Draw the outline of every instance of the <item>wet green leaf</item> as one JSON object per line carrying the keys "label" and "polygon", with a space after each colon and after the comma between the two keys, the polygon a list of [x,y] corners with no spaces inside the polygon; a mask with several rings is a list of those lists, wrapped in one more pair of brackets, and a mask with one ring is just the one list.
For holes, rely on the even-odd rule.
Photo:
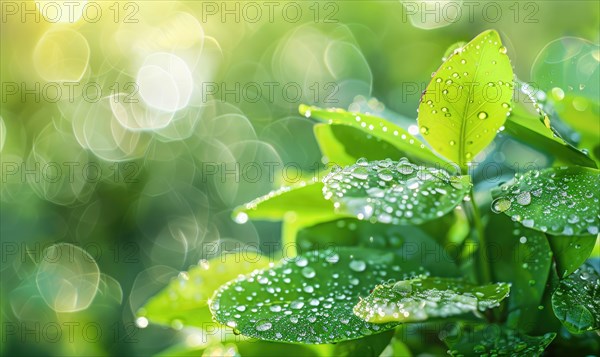
{"label": "wet green leaf", "polygon": [[552,307],[556,316],[571,333],[578,333],[600,329],[600,275],[590,264],[585,264],[568,277],[561,281],[558,287],[552,295]]}
{"label": "wet green leaf", "polygon": [[313,118],[329,124],[337,124],[349,126],[362,131],[367,134],[380,139],[389,143],[400,151],[403,156],[407,156],[415,161],[441,165],[449,168],[448,162],[438,156],[434,153],[419,140],[415,138],[404,129],[397,125],[384,119],[367,114],[347,112],[341,109],[334,108],[326,109],[301,105],[299,108],[300,113],[308,118]]}
{"label": "wet green leaf", "polygon": [[235,328],[244,335],[266,340],[305,343],[329,343],[355,339],[390,329],[398,324],[392,323],[382,325],[367,323],[353,314],[353,308],[359,300],[359,296],[367,296],[374,283],[384,280],[400,280],[424,274],[425,270],[419,258],[407,259],[386,251],[361,248],[351,248],[341,247],[335,250],[312,251],[291,259],[285,259],[271,269],[256,272],[237,279],[221,287],[213,296],[210,308],[218,322]]}
{"label": "wet green leaf", "polygon": [[497,197],[492,203],[492,210],[497,213],[504,213],[516,221],[520,222],[523,226],[551,234],[570,236],[593,235],[597,234],[600,223],[600,207],[599,203],[600,185],[599,171],[591,168],[575,167],[561,167],[559,168],[551,168],[540,171],[535,170],[522,174],[518,174],[512,182],[502,186],[500,192],[495,193]]}
{"label": "wet green leaf", "polygon": [[138,317],[145,317],[151,323],[176,327],[181,326],[193,326],[203,328],[208,324],[212,324],[212,316],[208,307],[208,300],[219,286],[243,274],[249,273],[254,270],[268,266],[269,262],[268,257],[249,251],[244,251],[242,260],[239,255],[226,255],[222,258],[216,258],[209,261],[201,261],[198,266],[193,267],[186,272],[182,272],[170,282],[168,286],[148,300],[146,304],[137,312]]}
{"label": "wet green leaf", "polygon": [[362,299],[354,308],[354,313],[366,321],[376,323],[399,322],[416,322],[438,317],[443,318],[470,312],[481,311],[498,306],[501,301],[509,295],[510,285],[505,283],[500,283],[481,286],[476,286],[459,279],[424,277],[414,278],[414,279],[399,281],[393,284],[378,285],[368,297]]}
{"label": "wet green leaf", "polygon": [[324,200],[322,194],[323,184],[318,181],[308,181],[293,186],[283,187],[258,198],[235,209],[233,214],[234,218],[238,223],[242,223],[246,222],[248,218],[252,219],[273,220],[283,220],[286,215],[301,215],[305,217],[318,217],[334,215],[334,208],[332,203]]}
{"label": "wet green leaf", "polygon": [[592,252],[595,246],[597,239],[597,235],[588,235],[577,237],[554,236],[548,235],[548,241],[552,249],[556,263],[556,267],[559,277],[563,278],[571,274],[585,262]]}
{"label": "wet green leaf", "polygon": [[460,329],[458,336],[449,336],[444,340],[449,347],[449,354],[455,356],[540,356],[557,335],[554,333],[548,333],[542,336],[528,336],[518,331],[497,325],[485,325],[483,324]]}
{"label": "wet green leaf", "polygon": [[511,107],[513,84],[513,72],[509,58],[497,32],[491,29],[480,34],[462,48],[455,50],[436,72],[421,99],[418,119],[420,130],[427,142],[439,153],[457,164],[464,170],[469,162],[492,141],[497,132],[504,123]]}
{"label": "wet green leaf", "polygon": [[374,222],[398,224],[420,224],[442,216],[452,210],[461,202],[471,187],[468,176],[457,177],[451,176],[444,170],[414,165],[404,158],[399,161],[385,160],[369,162],[363,159],[359,159],[356,164],[338,170],[334,170],[324,178],[324,194],[326,199],[333,201],[338,211],[354,215],[358,218]]}

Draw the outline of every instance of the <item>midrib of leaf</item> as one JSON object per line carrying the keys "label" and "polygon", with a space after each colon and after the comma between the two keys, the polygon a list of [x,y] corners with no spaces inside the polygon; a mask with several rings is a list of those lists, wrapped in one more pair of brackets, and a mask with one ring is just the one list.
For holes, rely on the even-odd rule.
{"label": "midrib of leaf", "polygon": [[[459,165],[461,168],[464,167],[465,159],[466,151],[465,153],[466,139],[467,135],[466,130],[469,114],[470,100],[471,94],[469,94],[464,107],[463,113],[461,113],[461,127],[459,141]],[[482,60],[485,49],[489,46],[483,46],[481,49],[480,56],[477,60],[476,64],[479,63],[476,67],[474,75],[474,79],[472,83],[478,83],[478,74],[481,67]],[[475,101],[475,90],[473,89],[472,97]],[[481,107],[485,102],[484,102],[479,106]]]}

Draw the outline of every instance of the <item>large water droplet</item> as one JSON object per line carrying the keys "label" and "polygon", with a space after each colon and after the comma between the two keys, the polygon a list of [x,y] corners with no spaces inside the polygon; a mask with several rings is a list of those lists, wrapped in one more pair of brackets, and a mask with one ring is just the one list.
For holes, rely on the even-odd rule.
{"label": "large water droplet", "polygon": [[491,207],[493,212],[496,213],[501,213],[507,211],[511,206],[511,202],[509,199],[502,197],[495,199],[492,203]]}
{"label": "large water droplet", "polygon": [[304,277],[309,279],[314,277],[316,274],[315,270],[313,268],[309,267],[304,267],[302,270],[302,274]]}
{"label": "large water droplet", "polygon": [[366,264],[364,261],[360,260],[352,260],[349,265],[350,269],[357,272],[361,272],[365,270],[366,268]]}
{"label": "large water droplet", "polygon": [[247,222],[248,220],[248,215],[244,212],[238,212],[234,219],[236,223],[241,224],[243,224]]}
{"label": "large water droplet", "polygon": [[270,322],[266,321],[260,321],[256,326],[256,330],[259,331],[266,331],[271,329],[272,328],[272,324]]}
{"label": "large water droplet", "polygon": [[531,202],[531,196],[529,191],[525,191],[521,193],[516,197],[516,199],[517,203],[524,206],[527,205],[529,205]]}

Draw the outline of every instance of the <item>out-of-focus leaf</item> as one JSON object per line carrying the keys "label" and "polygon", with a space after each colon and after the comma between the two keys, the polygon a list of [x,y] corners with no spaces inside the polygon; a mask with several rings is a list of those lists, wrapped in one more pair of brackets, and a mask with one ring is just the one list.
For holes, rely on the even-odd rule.
{"label": "out-of-focus leaf", "polygon": [[448,336],[445,341],[449,348],[450,355],[457,356],[540,356],[555,337],[556,333],[548,333],[542,336],[528,336],[518,331],[497,325],[482,325],[468,326],[460,330],[460,335],[456,336]]}

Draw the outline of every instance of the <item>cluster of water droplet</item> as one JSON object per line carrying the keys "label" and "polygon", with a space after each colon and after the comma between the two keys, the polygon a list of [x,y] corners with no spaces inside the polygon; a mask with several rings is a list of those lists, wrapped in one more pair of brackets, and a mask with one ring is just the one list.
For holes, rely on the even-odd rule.
{"label": "cluster of water droplet", "polygon": [[[249,202],[244,205],[244,210],[249,211],[256,210],[260,204],[264,202],[286,193],[292,190],[306,186],[317,182],[316,178],[309,181],[302,181],[298,183],[293,186],[284,186],[276,190],[271,191],[267,194],[257,198]],[[249,218],[248,213],[241,211],[236,212],[234,217],[234,221],[239,224],[243,224],[247,222]]]}
{"label": "cluster of water droplet", "polygon": [[426,320],[431,317],[445,317],[478,310],[482,311],[491,308],[498,306],[500,301],[508,295],[509,289],[507,284],[502,283],[480,287],[473,286],[456,279],[447,279],[421,277],[409,280],[401,281],[394,284],[382,285],[377,286],[371,295],[359,303],[354,310],[356,314],[367,321],[376,322],[387,322],[392,321],[409,322]]}
{"label": "cluster of water droplet", "polygon": [[[347,112],[338,108],[329,108],[325,109],[313,108],[316,110],[335,114],[333,115],[328,115],[327,124],[341,124],[348,125],[353,127],[371,133],[376,140],[389,139],[392,135],[394,140],[400,139],[409,144],[424,150],[426,146],[419,140],[414,138],[411,134],[415,135],[418,133],[408,133],[402,128],[391,122],[375,117],[361,113],[351,112]],[[316,117],[316,119],[322,119],[319,115],[315,115],[311,109],[307,109],[303,112],[306,118]]]}
{"label": "cluster of water droplet", "polygon": [[410,163],[405,157],[396,162],[389,159],[370,162],[361,157],[355,164],[342,169],[338,167],[323,179],[325,185],[323,191],[325,198],[333,201],[335,207],[356,215],[358,219],[376,222],[398,224],[418,224],[442,216],[451,210],[462,201],[470,187],[469,183],[457,177],[453,177],[444,170],[420,166]]}
{"label": "cluster of water droplet", "polygon": [[493,212],[510,214],[512,219],[519,222],[526,227],[554,234],[569,235],[598,234],[600,225],[599,204],[600,181],[597,172],[590,170],[586,171],[568,167],[546,169],[542,171],[535,170],[522,174],[516,174],[512,183],[501,186],[502,196],[495,199],[492,203],[491,208]]}
{"label": "cluster of water droplet", "polygon": [[559,286],[555,291],[552,297],[552,307],[557,317],[572,330],[576,332],[581,332],[600,328],[600,301],[598,298],[600,295],[600,275],[591,265],[585,264],[565,279],[561,281]]}
{"label": "cluster of water droplet", "polygon": [[290,259],[284,259],[280,265],[268,270],[259,270],[225,285],[215,295],[211,304],[211,309],[219,322],[238,330],[245,335],[268,340],[313,343],[324,343],[356,338],[389,328],[395,324],[381,325],[365,322],[353,314],[352,310],[359,296],[367,296],[371,287],[377,282],[396,278],[404,280],[423,272],[413,272],[405,271],[398,265],[394,264],[395,256],[391,253],[382,255],[380,251],[357,258],[354,252],[359,250],[348,248],[341,248],[335,251],[331,250],[315,251]]}

